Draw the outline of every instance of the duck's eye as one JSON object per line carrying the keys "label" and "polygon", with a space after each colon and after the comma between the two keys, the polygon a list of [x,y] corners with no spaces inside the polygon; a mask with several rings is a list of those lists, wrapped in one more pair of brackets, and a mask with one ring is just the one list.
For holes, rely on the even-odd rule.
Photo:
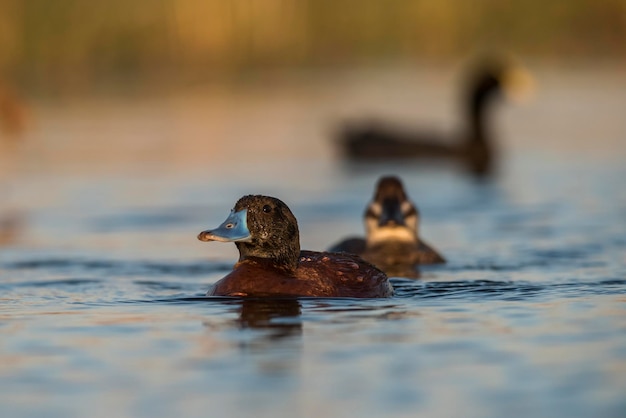
{"label": "duck's eye", "polygon": [[272,209],[271,206],[267,205],[264,205],[262,209],[264,213],[270,213]]}

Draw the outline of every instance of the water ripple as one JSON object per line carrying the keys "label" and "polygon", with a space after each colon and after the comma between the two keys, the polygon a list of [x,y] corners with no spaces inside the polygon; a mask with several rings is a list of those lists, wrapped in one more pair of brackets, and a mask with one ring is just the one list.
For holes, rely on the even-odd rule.
{"label": "water ripple", "polygon": [[141,261],[122,261],[90,260],[66,258],[45,258],[43,259],[27,260],[5,263],[1,266],[8,270],[37,270],[58,271],[83,269],[89,271],[103,271],[110,274],[123,275],[151,275],[155,274],[179,276],[191,276],[206,275],[217,272],[232,270],[232,263],[225,263],[212,261],[208,262],[186,263],[164,263]]}
{"label": "water ripple", "polygon": [[626,294],[626,280],[620,279],[611,279],[589,282],[543,283],[535,283],[516,281],[501,281],[479,280],[471,281],[419,282],[403,279],[394,279],[393,283],[396,290],[396,297],[403,298],[431,299],[435,298],[458,299],[480,299],[525,300],[541,296],[562,296],[566,293],[571,293],[579,297],[595,294]]}

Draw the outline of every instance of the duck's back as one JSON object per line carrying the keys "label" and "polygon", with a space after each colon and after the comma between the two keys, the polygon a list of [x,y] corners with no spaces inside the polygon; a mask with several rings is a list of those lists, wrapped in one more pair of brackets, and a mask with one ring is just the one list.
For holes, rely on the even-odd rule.
{"label": "duck's back", "polygon": [[416,265],[437,264],[446,262],[445,258],[434,249],[423,241],[420,240],[417,245],[400,241],[391,240],[383,242],[368,249],[364,238],[353,237],[344,240],[332,246],[329,251],[334,252],[349,253],[358,255],[368,262],[373,264],[386,271],[390,266],[399,265]]}
{"label": "duck's back", "polygon": [[339,252],[355,254],[361,256],[365,252],[366,246],[366,242],[364,238],[358,237],[350,237],[352,238],[347,238],[340,242],[335,244],[328,249],[329,252]]}
{"label": "duck's back", "polygon": [[445,259],[431,247],[422,241],[417,244],[398,241],[388,241],[367,249],[362,255],[363,258],[378,266],[389,266],[405,264],[412,265],[421,265],[445,263]]}
{"label": "duck's back", "polygon": [[400,159],[422,157],[434,157],[455,156],[458,151],[456,147],[446,143],[445,139],[433,132],[413,132],[376,124],[357,126],[347,126],[341,136],[342,147],[349,158],[378,159]]}
{"label": "duck's back", "polygon": [[299,266],[297,272],[298,278],[316,283],[324,283],[329,287],[333,288],[333,297],[354,297],[358,298],[389,297],[393,295],[393,289],[385,273],[360,257],[354,254],[305,251],[301,251]]}

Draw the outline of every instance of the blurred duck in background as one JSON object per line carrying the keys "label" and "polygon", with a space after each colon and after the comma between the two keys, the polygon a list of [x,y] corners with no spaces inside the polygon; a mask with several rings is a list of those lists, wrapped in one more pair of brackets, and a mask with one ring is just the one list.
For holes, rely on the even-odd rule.
{"label": "blurred duck in background", "polygon": [[465,125],[463,131],[450,137],[429,131],[407,130],[377,122],[359,122],[347,124],[340,133],[339,144],[346,158],[357,160],[425,159],[448,159],[457,161],[472,173],[478,176],[488,175],[493,171],[495,158],[494,143],[490,130],[492,106],[501,93],[515,100],[523,100],[531,96],[534,90],[534,80],[528,71],[508,60],[498,59],[482,60],[471,73],[466,82],[467,87],[462,99],[463,115]]}
{"label": "blurred duck in background", "polygon": [[435,250],[419,238],[418,232],[419,228],[419,213],[415,205],[408,199],[401,180],[394,176],[379,178],[372,202],[368,206],[364,214],[364,221],[366,232],[366,238],[357,237],[346,239],[331,247],[329,251],[336,252],[345,252],[359,255],[391,276],[419,277],[418,265],[445,263],[445,259]]}

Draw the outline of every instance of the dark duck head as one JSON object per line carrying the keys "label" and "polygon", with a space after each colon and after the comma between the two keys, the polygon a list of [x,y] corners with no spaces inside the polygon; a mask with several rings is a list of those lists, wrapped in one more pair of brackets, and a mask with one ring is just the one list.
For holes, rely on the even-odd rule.
{"label": "dark duck head", "polygon": [[534,80],[530,73],[522,67],[509,60],[494,58],[485,61],[472,72],[466,82],[467,88],[464,99],[470,125],[471,139],[478,141],[487,141],[487,115],[492,103],[504,93],[507,98],[516,101],[522,101],[533,95],[534,89]]}
{"label": "dark duck head", "polygon": [[490,114],[494,103],[502,94],[515,101],[523,100],[531,95],[534,89],[533,79],[528,71],[508,60],[491,58],[491,60],[486,60],[471,73],[467,83],[468,88],[465,93],[464,104],[467,114],[467,133],[465,139],[465,143],[460,146],[459,154],[465,161],[470,171],[479,176],[490,174],[493,170],[495,151],[489,122],[493,119]]}
{"label": "dark duck head", "polygon": [[292,272],[296,270],[300,253],[299,231],[296,218],[286,204],[277,198],[259,195],[247,195],[238,200],[227,219],[218,228],[201,232],[198,236],[199,241],[208,241],[235,242],[240,254],[239,263],[253,258],[271,260],[274,266]]}

